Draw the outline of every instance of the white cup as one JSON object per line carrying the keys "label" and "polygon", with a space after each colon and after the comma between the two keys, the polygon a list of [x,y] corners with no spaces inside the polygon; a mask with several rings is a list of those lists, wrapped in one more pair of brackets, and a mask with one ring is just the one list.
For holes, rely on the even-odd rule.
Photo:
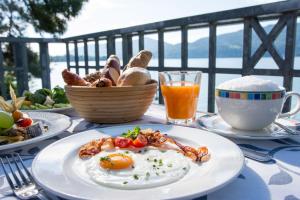
{"label": "white cup", "polygon": [[[300,111],[300,94],[295,92],[286,92],[285,89],[280,90],[276,91],[241,91],[218,89],[217,87],[216,92],[216,101],[219,113],[223,120],[233,127],[238,129],[245,130],[258,130],[266,127],[270,125],[276,118],[289,117],[296,114]],[[297,104],[291,111],[286,113],[282,113],[282,109],[285,101],[292,96],[297,97]]]}

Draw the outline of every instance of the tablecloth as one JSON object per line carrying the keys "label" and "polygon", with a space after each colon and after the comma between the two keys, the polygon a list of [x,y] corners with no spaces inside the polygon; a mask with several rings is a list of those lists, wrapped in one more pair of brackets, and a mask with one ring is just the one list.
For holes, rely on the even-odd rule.
{"label": "tablecloth", "polygon": [[[245,158],[245,166],[241,173],[234,181],[222,188],[199,199],[216,200],[237,200],[241,199],[246,200],[250,199],[263,200],[273,199],[276,200],[300,200],[300,136],[294,136],[290,138],[269,141],[245,140],[234,139],[232,141],[239,145],[258,151],[265,152],[269,152],[274,158],[274,162],[264,163],[259,162]],[[15,149],[10,151],[15,151],[22,155],[26,165],[30,169],[31,163],[35,155],[46,146],[64,137],[83,131],[90,129],[111,126],[107,124],[98,124],[90,123],[79,117],[74,113],[72,112],[67,115],[70,115],[72,120],[72,126],[60,135],[35,144],[24,147],[20,149]],[[165,111],[163,106],[153,104],[142,118],[129,124],[150,124],[165,123]],[[3,173],[2,169],[0,169],[0,200],[15,199]],[[10,153],[7,151],[5,152],[0,152],[0,156],[5,153]],[[198,113],[200,116],[202,113]]]}

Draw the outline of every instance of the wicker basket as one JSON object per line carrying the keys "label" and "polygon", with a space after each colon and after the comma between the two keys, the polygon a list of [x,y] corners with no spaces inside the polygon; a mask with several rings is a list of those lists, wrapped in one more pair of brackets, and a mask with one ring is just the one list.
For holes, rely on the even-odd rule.
{"label": "wicker basket", "polygon": [[92,122],[101,123],[121,123],[133,121],[141,117],[145,113],[152,102],[157,90],[157,82],[153,81],[152,83],[146,85],[138,86],[113,87],[93,88],[78,86],[65,86],[66,93],[69,100],[72,105],[78,114],[85,119]]}

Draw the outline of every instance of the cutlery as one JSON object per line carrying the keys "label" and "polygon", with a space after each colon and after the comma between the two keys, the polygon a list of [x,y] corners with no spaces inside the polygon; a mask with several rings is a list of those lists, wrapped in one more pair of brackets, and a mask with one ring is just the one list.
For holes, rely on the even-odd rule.
{"label": "cutlery", "polygon": [[[16,155],[11,155],[12,165],[10,160],[7,155],[5,158],[6,163],[8,164],[9,171],[7,170],[7,167],[5,167],[3,159],[1,157],[0,159],[2,167],[8,182],[15,196],[22,200],[32,199],[33,198],[37,198],[41,200],[51,200],[46,195],[42,189],[35,183],[32,176],[28,170],[25,166],[19,154],[14,154]],[[17,174],[13,169],[13,163],[18,172]],[[9,172],[10,171],[12,175],[12,179],[9,173]]]}
{"label": "cutlery", "polygon": [[284,125],[276,121],[273,122],[273,123],[284,130],[285,131],[289,134],[294,135],[300,135],[300,133],[299,132]]}
{"label": "cutlery", "polygon": [[244,154],[244,156],[250,159],[260,162],[268,162],[273,161],[273,160],[272,156],[268,153],[265,153],[257,151],[247,148],[240,146],[239,146],[242,151]]}

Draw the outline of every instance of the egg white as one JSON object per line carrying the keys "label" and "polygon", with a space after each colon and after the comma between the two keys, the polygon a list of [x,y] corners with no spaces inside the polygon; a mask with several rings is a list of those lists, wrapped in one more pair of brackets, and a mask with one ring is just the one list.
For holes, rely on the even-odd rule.
{"label": "egg white", "polygon": [[[97,183],[105,186],[112,187],[120,189],[139,189],[159,186],[164,185],[175,182],[185,176],[188,172],[190,168],[190,159],[177,152],[173,150],[167,150],[163,151],[156,149],[152,148],[148,148],[140,153],[124,150],[118,150],[107,152],[101,152],[90,159],[86,163],[86,171],[92,180]],[[131,157],[134,162],[134,167],[129,169],[117,170],[111,170],[103,169],[99,164],[101,158],[113,153],[121,153]]]}

